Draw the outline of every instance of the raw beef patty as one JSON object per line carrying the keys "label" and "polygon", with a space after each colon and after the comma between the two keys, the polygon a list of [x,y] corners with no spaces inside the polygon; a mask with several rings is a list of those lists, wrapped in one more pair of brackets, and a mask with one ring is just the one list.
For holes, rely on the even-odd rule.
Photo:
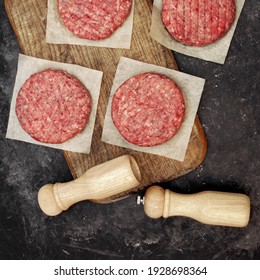
{"label": "raw beef patty", "polygon": [[60,16],[66,28],[78,37],[85,39],[92,40],[99,40],[104,39],[108,37],[112,34],[121,26],[128,16],[131,10],[132,0],[108,0],[104,1],[100,0],[58,0],[58,8]]}
{"label": "raw beef patty", "polygon": [[171,36],[178,41],[186,45],[193,46],[204,46],[214,42],[224,36],[228,32],[232,25],[235,18],[236,8],[234,0],[162,0],[162,20]]}
{"label": "raw beef patty", "polygon": [[133,77],[124,82],[116,91],[113,97],[112,104],[112,118],[115,125],[123,137],[129,142],[133,144],[145,147],[158,145],[162,144],[170,139],[176,134],[180,127],[184,118],[185,104],[181,91],[171,79],[162,75],[154,73],[144,73]]}
{"label": "raw beef patty", "polygon": [[16,114],[22,127],[30,136],[38,141],[46,143],[56,144],[64,142],[81,132],[85,127],[88,121],[91,109],[91,98],[88,91],[78,79],[63,71],[51,69],[47,69],[29,77],[25,82],[18,93],[16,101]]}

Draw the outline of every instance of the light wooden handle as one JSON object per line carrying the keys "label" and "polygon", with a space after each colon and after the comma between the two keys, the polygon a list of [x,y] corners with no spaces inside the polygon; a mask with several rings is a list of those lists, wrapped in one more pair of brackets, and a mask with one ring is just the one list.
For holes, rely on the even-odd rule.
{"label": "light wooden handle", "polygon": [[249,197],[243,194],[231,193],[226,192],[206,191],[194,194],[180,194],[172,192],[169,190],[165,190],[158,186],[152,186],[147,191],[145,195],[144,206],[144,210],[147,215],[152,218],[157,218],[162,217],[166,218],[172,216],[182,216],[189,217],[205,224],[236,227],[246,227],[249,221],[250,209],[250,201]]}
{"label": "light wooden handle", "polygon": [[72,205],[83,200],[97,200],[107,198],[123,192],[131,190],[139,185],[141,178],[139,167],[133,157],[128,155],[124,155],[91,168],[85,172],[82,176],[70,182],[65,183],[47,184],[40,189],[38,195],[38,202],[40,207],[44,213],[50,216],[55,216],[68,209]]}

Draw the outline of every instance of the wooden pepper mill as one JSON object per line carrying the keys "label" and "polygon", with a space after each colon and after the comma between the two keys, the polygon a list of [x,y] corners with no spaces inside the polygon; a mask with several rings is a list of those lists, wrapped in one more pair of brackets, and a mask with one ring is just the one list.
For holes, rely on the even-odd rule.
{"label": "wooden pepper mill", "polygon": [[167,218],[171,216],[186,216],[205,224],[235,227],[246,227],[249,221],[250,209],[250,201],[249,197],[243,194],[231,193],[226,192],[206,191],[194,194],[180,194],[172,192],[169,190],[165,190],[159,186],[152,186],[146,191],[144,199],[138,198],[137,204],[143,203],[145,213],[151,218],[158,218],[162,217]]}
{"label": "wooden pepper mill", "polygon": [[140,184],[141,177],[139,168],[133,157],[129,155],[124,155],[91,168],[84,173],[83,175],[71,182],[50,184],[45,185],[39,190],[38,197],[38,202],[40,207],[44,213],[50,216],[55,216],[66,210],[75,203],[85,200],[97,200],[107,198],[135,188]]}

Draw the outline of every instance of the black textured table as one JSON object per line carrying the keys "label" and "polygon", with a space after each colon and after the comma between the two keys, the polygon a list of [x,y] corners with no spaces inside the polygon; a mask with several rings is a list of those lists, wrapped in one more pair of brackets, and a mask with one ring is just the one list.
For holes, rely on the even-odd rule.
{"label": "black textured table", "polygon": [[37,203],[37,192],[44,183],[71,180],[71,175],[61,151],[12,140],[5,139],[11,98],[15,79],[19,47],[5,12],[3,0],[0,4],[0,172],[0,259],[260,259],[260,253],[260,184],[260,138],[260,134],[259,55],[259,21],[260,3],[256,0],[246,0],[225,64],[221,65],[174,53],[180,70],[207,79],[198,113],[208,141],[208,150],[204,162],[194,171],[176,180],[162,185],[180,193],[192,193],[204,190],[213,190],[239,192],[249,195],[251,200],[251,215],[249,225],[245,228],[233,228],[203,225],[193,220],[180,217],[167,219],[152,220],[145,216],[142,207],[136,205],[136,196],[134,195],[117,203],[106,205],[97,205],[91,202],[82,202],[75,205],[68,211],[56,217],[48,217],[41,212]]}

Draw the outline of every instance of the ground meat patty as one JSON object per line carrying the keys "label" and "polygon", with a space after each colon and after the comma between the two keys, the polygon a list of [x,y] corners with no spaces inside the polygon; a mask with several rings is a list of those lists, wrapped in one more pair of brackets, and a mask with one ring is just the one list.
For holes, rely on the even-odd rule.
{"label": "ground meat patty", "polygon": [[84,39],[93,40],[99,40],[104,39],[110,36],[117,28],[121,26],[128,16],[131,10],[132,0],[62,0],[58,0],[58,8],[60,16],[66,28],[77,36]]}
{"label": "ground meat patty", "polygon": [[178,41],[186,45],[193,46],[204,46],[214,42],[224,36],[230,28],[235,18],[236,8],[234,0],[162,0],[162,19],[169,33]]}
{"label": "ground meat patty", "polygon": [[112,118],[115,125],[123,137],[129,142],[133,144],[145,147],[159,145],[169,140],[176,134],[182,123],[184,116],[185,106],[183,97],[181,91],[171,79],[165,76],[154,73],[143,73],[129,79],[118,88],[113,97],[112,104]]}
{"label": "ground meat patty", "polygon": [[23,129],[33,138],[41,142],[55,144],[64,142],[73,137],[84,129],[88,121],[91,109],[91,98],[88,91],[78,79],[63,71],[51,69],[47,69],[31,76],[25,81],[18,94],[16,101],[16,114]]}

